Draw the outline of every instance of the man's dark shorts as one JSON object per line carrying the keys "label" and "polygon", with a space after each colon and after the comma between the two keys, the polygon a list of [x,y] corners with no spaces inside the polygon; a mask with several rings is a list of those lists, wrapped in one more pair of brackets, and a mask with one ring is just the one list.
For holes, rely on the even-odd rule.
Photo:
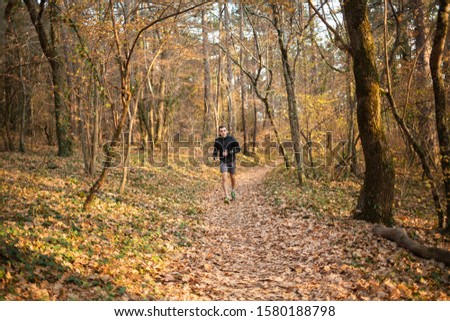
{"label": "man's dark shorts", "polygon": [[236,170],[236,161],[234,161],[230,163],[221,163],[220,166],[220,171],[221,173],[225,173],[227,172],[233,175],[235,174]]}

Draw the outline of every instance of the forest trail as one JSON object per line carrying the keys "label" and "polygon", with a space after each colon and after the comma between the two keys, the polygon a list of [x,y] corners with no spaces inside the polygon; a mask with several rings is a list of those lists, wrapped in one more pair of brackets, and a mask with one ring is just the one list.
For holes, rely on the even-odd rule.
{"label": "forest trail", "polygon": [[[337,250],[333,243],[341,236],[324,223],[312,218],[305,212],[279,215],[266,199],[263,192],[263,180],[270,167],[259,167],[248,169],[239,169],[238,176],[237,200],[228,205],[223,203],[219,174],[217,186],[205,199],[205,219],[201,234],[193,246],[174,259],[161,279],[162,286],[168,300],[281,300],[348,299],[354,297],[349,293],[355,286],[354,282],[344,280],[339,274],[345,270],[339,269],[337,263],[344,250],[341,245]],[[335,251],[332,256],[329,251]]]}

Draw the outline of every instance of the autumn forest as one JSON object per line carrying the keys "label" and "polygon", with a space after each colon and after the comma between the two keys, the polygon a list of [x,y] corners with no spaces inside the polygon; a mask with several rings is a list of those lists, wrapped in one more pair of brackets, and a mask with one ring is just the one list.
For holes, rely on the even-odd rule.
{"label": "autumn forest", "polygon": [[[0,0],[0,300],[450,300],[450,286],[450,0],[303,0],[263,1],[233,0],[210,1],[84,0]],[[218,142],[232,139],[239,147],[217,149]]]}

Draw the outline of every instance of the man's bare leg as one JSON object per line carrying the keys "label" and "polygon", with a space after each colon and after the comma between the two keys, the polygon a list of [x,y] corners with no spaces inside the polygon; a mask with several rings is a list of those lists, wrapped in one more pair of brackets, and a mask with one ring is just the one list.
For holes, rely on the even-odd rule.
{"label": "man's bare leg", "polygon": [[227,179],[227,172],[223,172],[225,173],[222,173],[222,185],[225,196],[226,198],[230,197],[228,196]]}
{"label": "man's bare leg", "polygon": [[236,185],[236,179],[235,174],[231,174],[230,172],[230,177],[232,189],[234,192]]}
{"label": "man's bare leg", "polygon": [[231,192],[231,197],[233,201],[236,200],[236,194],[235,190],[236,184],[236,179],[235,174],[231,174],[230,172],[230,177],[232,189]]}

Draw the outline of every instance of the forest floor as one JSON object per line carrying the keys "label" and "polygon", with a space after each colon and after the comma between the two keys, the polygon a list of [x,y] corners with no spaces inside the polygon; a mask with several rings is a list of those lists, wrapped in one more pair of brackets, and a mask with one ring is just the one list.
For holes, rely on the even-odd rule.
{"label": "forest floor", "polygon": [[[138,168],[129,172],[129,181],[125,194],[117,195],[121,174],[119,169],[113,171],[104,190],[94,202],[91,210],[85,213],[81,209],[87,190],[94,180],[83,172],[81,159],[76,158],[62,159],[54,157],[54,149],[32,154],[0,153],[0,300],[407,300],[450,300],[449,271],[443,264],[417,258],[395,244],[372,235],[369,223],[351,220],[350,215],[361,183],[347,178],[340,181],[308,180],[304,187],[298,188],[291,172],[280,168],[257,167],[238,170],[238,199],[230,204],[223,203],[218,169],[171,166],[160,168]],[[416,182],[400,180],[398,188],[403,196],[397,199],[395,217],[400,226],[405,227],[412,238],[429,245],[449,248],[449,240],[434,230],[435,225],[425,187]]]}
{"label": "forest floor", "polygon": [[[417,258],[395,244],[372,234],[370,224],[350,219],[350,210],[354,205],[354,197],[359,189],[359,184],[348,182],[310,182],[301,190],[297,188],[293,173],[281,168],[258,167],[238,172],[238,199],[226,205],[222,200],[222,191],[218,182],[215,189],[204,198],[205,216],[202,235],[195,244],[175,257],[162,278],[167,300],[177,300],[450,300],[449,270],[442,264]],[[423,233],[423,241],[448,249],[448,240],[429,229]],[[400,213],[397,218],[403,219]]]}

